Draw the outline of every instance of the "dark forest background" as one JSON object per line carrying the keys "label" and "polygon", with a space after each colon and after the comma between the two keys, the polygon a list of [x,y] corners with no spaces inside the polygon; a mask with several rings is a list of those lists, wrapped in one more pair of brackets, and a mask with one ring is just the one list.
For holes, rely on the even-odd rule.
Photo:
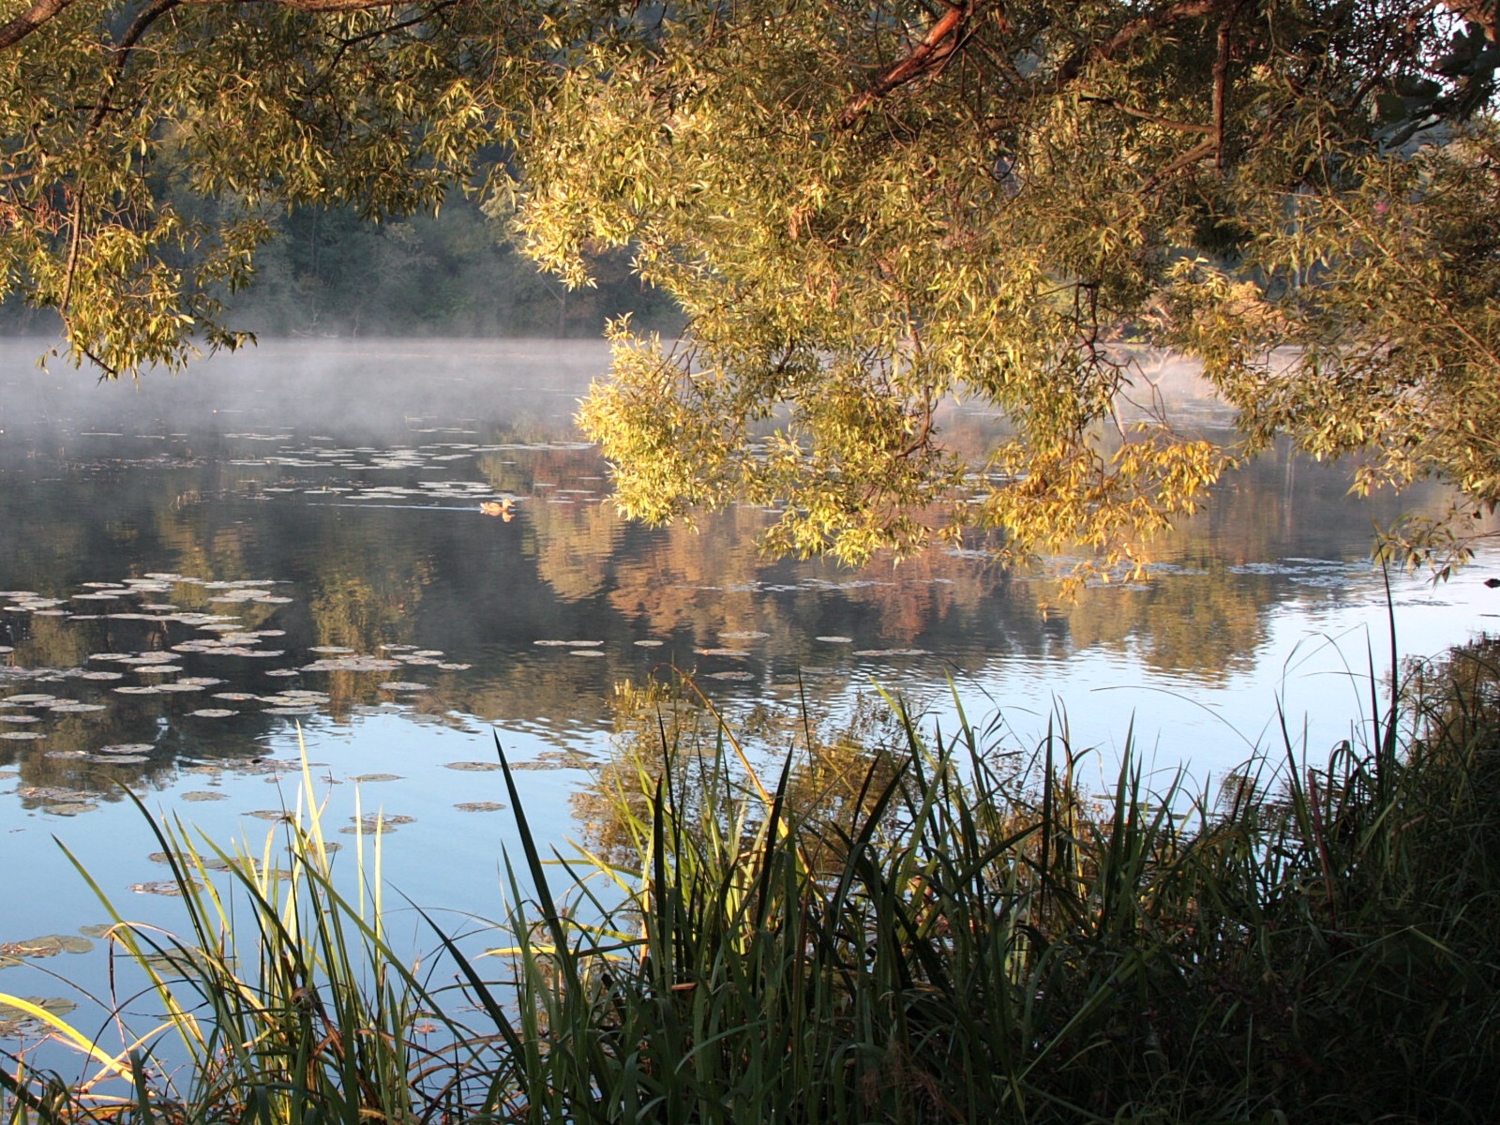
{"label": "dark forest background", "polygon": [[[477,202],[455,195],[437,213],[373,223],[351,208],[299,208],[275,220],[277,238],[259,251],[253,284],[225,298],[227,326],[269,337],[451,336],[489,337],[528,336],[583,338],[599,336],[607,318],[630,312],[637,327],[675,333],[682,321],[672,300],[644,286],[630,274],[628,257],[618,253],[595,261],[596,288],[569,291],[509,245],[501,225],[484,214]],[[14,298],[0,306],[0,333],[45,334],[61,329],[55,311],[34,309]]]}

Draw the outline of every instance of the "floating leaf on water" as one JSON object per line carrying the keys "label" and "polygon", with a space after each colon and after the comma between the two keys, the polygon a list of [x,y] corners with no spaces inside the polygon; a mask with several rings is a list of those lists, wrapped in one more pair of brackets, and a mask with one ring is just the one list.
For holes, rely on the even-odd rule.
{"label": "floating leaf on water", "polygon": [[294,599],[289,597],[272,595],[266,595],[252,599],[257,604],[280,605],[293,603]]}
{"label": "floating leaf on water", "polygon": [[891,649],[865,650],[855,650],[852,655],[859,657],[875,658],[894,657],[909,657],[930,655],[929,650],[917,648],[893,648]]}
{"label": "floating leaf on water", "polygon": [[41,807],[44,813],[61,816],[74,816],[97,810],[98,805],[90,802],[69,802],[67,803],[45,804]]}
{"label": "floating leaf on water", "polygon": [[37,740],[45,738],[44,734],[40,732],[30,731],[0,731],[0,739],[15,741],[20,741]]}
{"label": "floating leaf on water", "polygon": [[86,937],[97,939],[103,939],[109,936],[114,927],[114,923],[98,923],[85,925],[78,928],[78,933]]}
{"label": "floating leaf on water", "polygon": [[405,655],[396,657],[408,666],[438,666],[441,662],[434,658],[411,655]]}
{"label": "floating leaf on water", "polygon": [[722,681],[750,681],[754,679],[754,674],[744,671],[722,671],[708,674],[706,678]]}
{"label": "floating leaf on water", "polygon": [[347,656],[341,657],[324,658],[307,665],[302,666],[301,671],[336,671],[369,672],[392,671],[400,669],[402,665],[398,660],[364,656]]}
{"label": "floating leaf on water", "polygon": [[350,654],[357,651],[347,647],[331,645],[309,647],[308,651],[323,654]]}
{"label": "floating leaf on water", "polygon": [[493,801],[473,801],[457,803],[453,806],[456,810],[468,812],[483,812],[500,811],[506,808],[504,803]]}
{"label": "floating leaf on water", "polygon": [[547,639],[538,639],[533,642],[534,646],[547,647],[567,647],[569,642],[563,640]]}
{"label": "floating leaf on water", "polygon": [[53,786],[21,786],[16,793],[24,799],[33,799],[53,803],[63,803],[86,800],[100,796],[100,794],[90,791]]}
{"label": "floating leaf on water", "polygon": [[445,671],[461,671],[468,670],[473,666],[468,663],[440,662],[435,666],[439,669]]}
{"label": "floating leaf on water", "polygon": [[441,657],[445,655],[445,651],[437,650],[425,649],[427,650],[418,650],[411,655],[418,657]]}
{"label": "floating leaf on water", "polygon": [[[50,1029],[41,1021],[14,1005],[0,1004],[0,1037],[9,1038],[47,1033]],[[55,1016],[65,1016],[76,1009],[76,1003],[63,998],[48,998],[31,996],[21,998],[30,1004],[43,1009]]]}
{"label": "floating leaf on water", "polygon": [[188,712],[188,716],[215,719],[231,717],[239,713],[231,709],[215,708],[203,708]]}
{"label": "floating leaf on water", "polygon": [[126,685],[113,688],[116,693],[136,695],[159,694],[159,687],[155,685]]}
{"label": "floating leaf on water", "polygon": [[193,685],[203,687],[213,686],[225,683],[222,679],[210,677],[185,677],[178,680],[177,683],[185,685]]}
{"label": "floating leaf on water", "polygon": [[401,681],[387,681],[377,684],[380,689],[395,692],[414,692],[430,690],[430,685],[415,682]]}
{"label": "floating leaf on water", "polygon": [[265,708],[260,712],[261,714],[287,717],[312,715],[316,712],[316,708],[311,706],[275,706]]}
{"label": "floating leaf on water", "polygon": [[94,942],[85,937],[67,934],[53,934],[14,942],[0,942],[0,955],[28,958],[42,958],[54,956],[63,953],[78,954],[90,952],[94,947]]}
{"label": "floating leaf on water", "polygon": [[219,792],[195,790],[181,793],[178,799],[187,802],[202,802],[223,800],[227,799],[227,794]]}
{"label": "floating leaf on water", "polygon": [[839,635],[824,635],[813,638],[817,641],[825,643],[838,644],[853,644],[853,638]]}
{"label": "floating leaf on water", "polygon": [[379,646],[382,650],[393,652],[412,652],[416,651],[416,646],[407,644],[384,643]]}
{"label": "floating leaf on water", "polygon": [[750,657],[751,653],[747,651],[727,648],[701,648],[693,650],[696,654],[704,656],[742,659]]}
{"label": "floating leaf on water", "polygon": [[29,724],[42,721],[38,716],[26,714],[0,714],[0,722],[15,724]]}
{"label": "floating leaf on water", "polygon": [[254,700],[258,698],[255,694],[243,692],[223,692],[221,693],[215,693],[211,698],[228,701],[241,702]]}
{"label": "floating leaf on water", "polygon": [[79,674],[79,679],[94,681],[117,681],[125,678],[125,673],[113,671],[87,671]]}
{"label": "floating leaf on water", "polygon": [[665,643],[663,641],[651,639],[644,639],[633,642],[636,646],[649,648],[660,647]]}
{"label": "floating leaf on water", "polygon": [[397,775],[389,773],[369,773],[352,776],[349,780],[357,783],[374,782],[385,782],[399,780],[403,779],[402,775]]}
{"label": "floating leaf on water", "polygon": [[10,654],[14,652],[14,648],[11,646],[0,645],[0,655]]}
{"label": "floating leaf on water", "polygon": [[[150,759],[146,756],[124,755],[108,755],[88,754],[83,756],[89,761],[99,764],[123,765],[147,763]],[[67,752],[71,754],[76,752]]]}
{"label": "floating leaf on water", "polygon": [[125,744],[112,744],[100,747],[94,752],[109,755],[134,755],[150,753],[154,748],[154,744],[144,743],[129,743]]}
{"label": "floating leaf on water", "polygon": [[57,702],[59,697],[48,694],[20,694],[6,697],[5,702],[25,705]]}
{"label": "floating leaf on water", "polygon": [[608,654],[602,651],[594,649],[574,649],[569,654],[576,657],[604,657]]}
{"label": "floating leaf on water", "polygon": [[181,666],[157,662],[143,662],[134,669],[139,675],[161,675],[178,673],[184,670]]}
{"label": "floating leaf on water", "polygon": [[255,810],[242,814],[244,815],[274,822],[290,822],[294,819],[294,815],[284,810]]}
{"label": "floating leaf on water", "polygon": [[460,761],[447,763],[444,768],[463,771],[482,772],[494,771],[502,768],[498,762],[480,761]]}
{"label": "floating leaf on water", "polygon": [[270,669],[265,674],[270,677],[283,678],[294,677],[300,674],[298,670],[294,669]]}
{"label": "floating leaf on water", "polygon": [[745,630],[724,632],[719,634],[720,640],[754,640],[767,638],[769,634],[761,631]]}
{"label": "floating leaf on water", "polygon": [[354,823],[339,830],[343,834],[375,833],[390,834],[400,826],[416,822],[414,817],[396,814],[384,814],[372,813],[358,819],[350,817]]}
{"label": "floating leaf on water", "polygon": [[[131,883],[126,889],[132,892],[143,894],[153,894],[168,897],[181,897],[185,888],[176,882],[169,880]],[[188,885],[192,890],[202,890],[202,885],[194,881],[188,881]]]}
{"label": "floating leaf on water", "polygon": [[108,710],[104,704],[96,704],[76,702],[63,704],[52,704],[49,709],[52,713],[64,713],[68,714],[98,712]]}

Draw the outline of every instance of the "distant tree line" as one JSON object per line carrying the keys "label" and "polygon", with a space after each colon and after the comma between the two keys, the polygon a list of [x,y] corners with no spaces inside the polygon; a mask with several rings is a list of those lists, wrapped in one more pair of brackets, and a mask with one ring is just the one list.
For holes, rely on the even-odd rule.
{"label": "distant tree line", "polygon": [[[673,334],[682,322],[673,300],[632,276],[628,255],[617,253],[600,258],[595,288],[571,289],[510,246],[501,224],[485,215],[478,203],[455,193],[438,211],[380,223],[369,222],[352,206],[294,208],[271,221],[275,237],[260,250],[249,285],[224,296],[228,320],[235,328],[269,337],[419,336],[493,336],[600,337],[606,320],[630,312],[634,324]],[[62,323],[53,310],[33,308],[14,298],[0,305],[0,333],[34,335],[61,332]],[[215,222],[219,205],[213,201],[180,199],[174,195],[173,205]]]}

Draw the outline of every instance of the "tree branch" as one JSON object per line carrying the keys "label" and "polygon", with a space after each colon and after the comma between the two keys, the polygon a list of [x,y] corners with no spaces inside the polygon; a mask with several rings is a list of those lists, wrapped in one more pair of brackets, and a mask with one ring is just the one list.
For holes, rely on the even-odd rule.
{"label": "tree branch", "polygon": [[[244,4],[259,3],[294,9],[303,12],[336,14],[400,6],[410,0],[183,0],[181,2],[200,5],[229,3]],[[73,4],[75,0],[37,0],[31,7],[0,26],[0,50],[12,47],[49,22]]]}
{"label": "tree branch", "polygon": [[1491,43],[1500,43],[1500,5],[1493,0],[1442,0],[1442,6],[1461,18],[1482,28]]}
{"label": "tree branch", "polygon": [[1211,14],[1229,5],[1230,0],[1177,0],[1165,7],[1126,23],[1108,39],[1079,48],[1061,64],[1051,80],[1051,92],[1058,92],[1076,78],[1086,66],[1094,62],[1106,60],[1142,36],[1183,20],[1198,18]]}
{"label": "tree branch", "polygon": [[1167,129],[1204,134],[1214,133],[1214,127],[1206,125],[1177,121],[1127,105],[1116,98],[1090,95],[1083,95],[1080,100],[1086,102],[1100,104]]}
{"label": "tree branch", "polygon": [[13,18],[0,27],[0,49],[8,48],[26,37],[49,21],[71,4],[74,0],[38,0],[31,8]]}
{"label": "tree branch", "polygon": [[840,118],[840,125],[846,128],[853,124],[874,102],[886,96],[900,86],[937,69],[945,63],[959,47],[968,25],[982,0],[969,0],[960,6],[944,0],[948,10],[933,26],[907,57],[886,72],[846,107]]}

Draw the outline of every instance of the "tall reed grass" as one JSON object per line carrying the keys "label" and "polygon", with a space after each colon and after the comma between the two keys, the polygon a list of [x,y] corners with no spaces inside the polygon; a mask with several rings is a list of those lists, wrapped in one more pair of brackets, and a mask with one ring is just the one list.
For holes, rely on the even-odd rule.
{"label": "tall reed grass", "polygon": [[[97,1063],[100,1081],[62,1083],[12,1066],[1,1080],[11,1123],[78,1121],[470,1122],[1492,1122],[1500,1117],[1500,681],[1495,645],[1477,645],[1415,678],[1401,702],[1364,717],[1365,739],[1344,743],[1314,767],[1291,742],[1214,794],[1148,787],[1128,753],[1110,793],[1086,794],[1076,781],[1078,758],[1060,730],[1050,731],[1022,769],[969,723],[929,736],[897,709],[896,738],[864,746],[846,798],[826,806],[800,798],[804,765],[789,755],[776,777],[759,777],[729,726],[663,723],[613,804],[622,847],[549,861],[518,810],[523,848],[509,871],[511,911],[491,957],[473,957],[433,928],[459,991],[442,991],[401,963],[384,936],[373,887],[362,905],[336,890],[315,815],[292,827],[292,872],[275,876],[270,854],[231,857],[243,913],[226,904],[181,828],[161,829],[190,917],[186,937],[171,940],[118,919],[117,940],[147,971],[191,1063],[170,1083],[153,1069],[153,1038]],[[511,805],[523,809],[508,768]]]}

